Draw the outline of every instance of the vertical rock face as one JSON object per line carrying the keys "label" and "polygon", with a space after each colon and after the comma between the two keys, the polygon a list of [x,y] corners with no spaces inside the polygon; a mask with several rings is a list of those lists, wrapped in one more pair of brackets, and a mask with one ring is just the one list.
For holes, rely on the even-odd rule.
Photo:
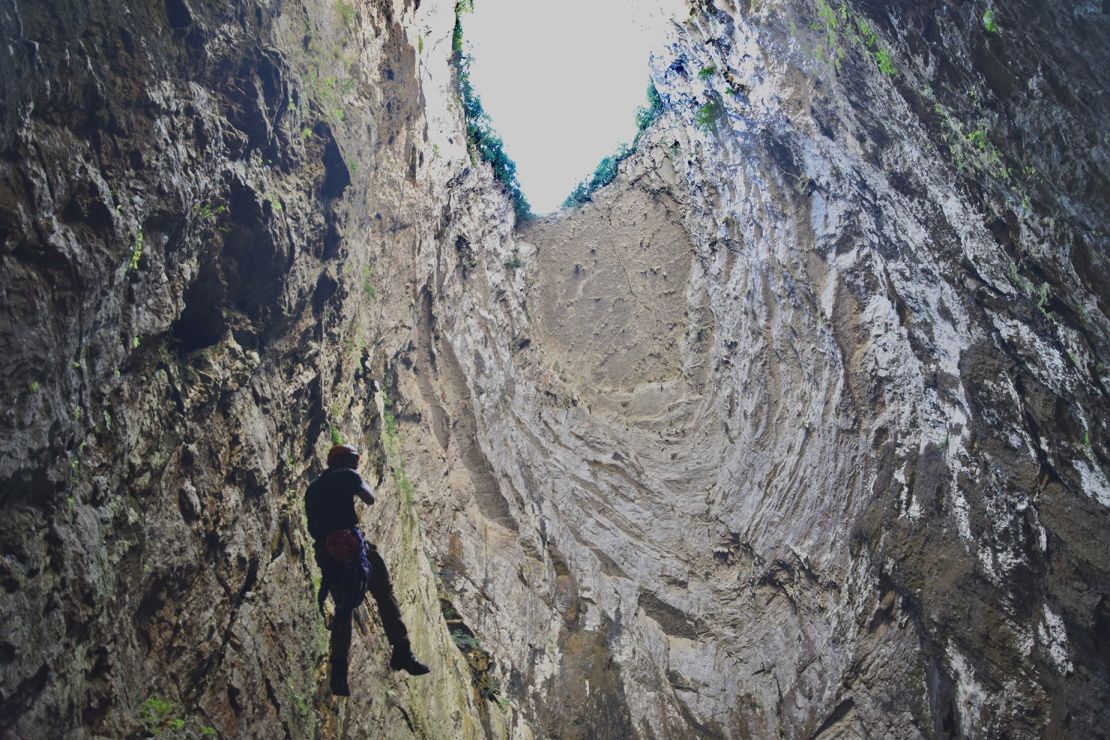
{"label": "vertical rock face", "polygon": [[[497,731],[505,712],[489,713],[441,620],[436,581],[414,517],[398,494],[400,460],[386,461],[377,394],[410,297],[389,278],[412,268],[415,223],[427,220],[420,174],[423,112],[415,49],[401,23],[413,24],[412,6],[168,2],[164,3],[3,3],[5,60],[0,203],[3,273],[3,423],[0,486],[3,526],[0,735],[25,737],[79,734],[117,737],[177,730],[197,735],[276,737],[314,734],[472,736]],[[397,589],[419,649],[437,668],[433,678],[412,686],[386,672],[388,648],[368,611],[359,618],[354,699],[339,705],[326,694],[324,630],[313,600],[314,569],[299,498],[330,442],[331,429],[371,451],[371,478],[384,478],[379,515],[365,524],[395,568]],[[450,8],[435,20],[450,33]]]}
{"label": "vertical rock face", "polygon": [[[466,145],[449,62],[454,9],[448,2],[98,5],[6,1],[0,5],[7,73],[0,82],[0,235],[4,433],[0,437],[1,581],[0,734],[118,736],[176,729],[229,736],[640,737],[1090,735],[1108,721],[1107,392],[1107,14],[1093,3],[978,5],[809,2],[695,3],[651,68],[666,108],[614,182],[577,210],[514,228],[511,203]],[[335,433],[367,449],[380,500],[363,523],[392,566],[403,611],[433,676],[412,681],[386,673],[384,640],[373,616],[361,614],[349,702],[324,693],[326,635],[314,613],[311,560],[298,497]]]}
{"label": "vertical rock face", "polygon": [[[896,9],[862,3],[717,5],[698,5],[652,68],[667,111],[616,181],[584,208],[525,227],[512,237],[490,228],[488,207],[459,193],[472,214],[455,216],[448,239],[478,258],[433,290],[431,372],[450,376],[452,388],[400,378],[404,396],[430,418],[457,418],[469,406],[462,438],[440,435],[455,490],[473,485],[473,502],[429,525],[434,542],[448,541],[459,604],[511,665],[509,686],[537,707],[534,718],[545,734],[594,736],[627,732],[645,736],[1083,734],[1106,722],[1106,670],[1105,285],[1106,161],[1098,122],[1104,113],[1105,17],[1089,4],[1049,10],[1030,4],[997,13],[935,4]],[[606,711],[569,711],[565,698],[586,685],[599,688]],[[585,662],[582,645],[605,646]]]}

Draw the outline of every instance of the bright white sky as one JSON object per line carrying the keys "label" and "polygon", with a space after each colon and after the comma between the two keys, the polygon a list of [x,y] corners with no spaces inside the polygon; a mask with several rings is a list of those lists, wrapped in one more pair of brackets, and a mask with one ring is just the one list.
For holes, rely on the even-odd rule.
{"label": "bright white sky", "polygon": [[522,189],[537,215],[554,211],[580,181],[590,175],[602,158],[614,152],[622,141],[630,144],[636,133],[635,114],[637,107],[647,104],[648,54],[661,43],[667,21],[683,11],[685,0],[474,0],[474,13],[462,15],[463,35],[472,58],[471,81],[516,167]]}

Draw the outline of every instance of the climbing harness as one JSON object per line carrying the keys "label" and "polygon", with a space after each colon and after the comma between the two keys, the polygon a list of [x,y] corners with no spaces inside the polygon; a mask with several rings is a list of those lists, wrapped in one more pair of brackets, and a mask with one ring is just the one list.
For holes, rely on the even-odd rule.
{"label": "climbing harness", "polygon": [[351,529],[342,529],[329,534],[325,541],[325,549],[329,556],[339,563],[348,564],[353,562],[360,557],[363,545],[362,541]]}

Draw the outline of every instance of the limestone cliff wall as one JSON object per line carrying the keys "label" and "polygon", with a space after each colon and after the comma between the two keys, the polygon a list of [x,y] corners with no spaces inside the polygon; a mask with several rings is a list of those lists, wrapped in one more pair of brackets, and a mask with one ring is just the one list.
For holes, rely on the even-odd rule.
{"label": "limestone cliff wall", "polygon": [[433,542],[444,548],[463,611],[508,660],[508,686],[531,703],[540,731],[556,736],[1083,735],[1104,724],[1106,676],[1106,159],[1102,132],[1106,15],[1093,6],[992,8],[936,4],[697,4],[652,68],[667,111],[616,181],[585,207],[508,233],[467,180],[445,242],[465,254],[464,264],[428,287],[428,358],[399,375],[402,394],[440,445],[424,455],[473,500],[428,519]]}
{"label": "limestone cliff wall", "polygon": [[[472,670],[444,626],[435,571],[404,495],[403,461],[386,455],[382,378],[409,311],[409,292],[395,277],[411,267],[431,213],[416,25],[411,4],[169,3],[10,3],[2,6],[5,58],[0,209],[3,238],[3,424],[0,487],[4,517],[0,735],[17,737],[179,734],[239,737],[502,735],[512,709],[490,704],[473,688]],[[361,613],[355,642],[356,698],[339,703],[326,694],[326,634],[314,610],[315,569],[303,527],[300,496],[330,443],[332,429],[366,449],[382,495],[365,525],[395,570],[397,590],[420,651],[436,668],[432,678],[412,684],[386,671],[387,645],[370,612]],[[434,22],[448,36],[454,17],[449,7]]]}
{"label": "limestone cliff wall", "polygon": [[[651,64],[666,109],[612,184],[570,213],[518,226],[509,200],[467,148],[450,65],[451,2],[0,3],[8,69],[0,84],[0,206],[4,433],[0,445],[3,528],[0,734],[107,736],[218,732],[221,736],[654,737],[1089,735],[1107,723],[1107,297],[1106,12],[1094,4],[696,2]],[[316,617],[299,497],[334,432],[366,448],[379,499],[363,522],[393,567],[404,612],[433,676],[411,681],[386,672],[384,639],[370,612],[359,619],[351,701],[334,701],[324,691],[325,634]]]}

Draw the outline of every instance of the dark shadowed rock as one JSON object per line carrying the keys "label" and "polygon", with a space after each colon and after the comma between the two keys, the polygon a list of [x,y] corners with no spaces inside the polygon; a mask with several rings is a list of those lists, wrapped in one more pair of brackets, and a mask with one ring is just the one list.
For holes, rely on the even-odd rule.
{"label": "dark shadowed rock", "polygon": [[[1110,16],[1097,2],[887,3],[868,0],[695,3],[650,64],[664,108],[612,182],[579,208],[521,225],[503,188],[467,145],[450,59],[455,3],[68,2],[0,1],[0,426],[0,734],[5,736],[440,737],[1095,737],[1110,723],[1108,280]],[[348,700],[326,694],[326,633],[315,612],[312,544],[304,530],[300,497],[335,435],[360,448],[378,500],[362,524],[387,558],[426,678],[393,675],[377,616],[359,611]]]}

